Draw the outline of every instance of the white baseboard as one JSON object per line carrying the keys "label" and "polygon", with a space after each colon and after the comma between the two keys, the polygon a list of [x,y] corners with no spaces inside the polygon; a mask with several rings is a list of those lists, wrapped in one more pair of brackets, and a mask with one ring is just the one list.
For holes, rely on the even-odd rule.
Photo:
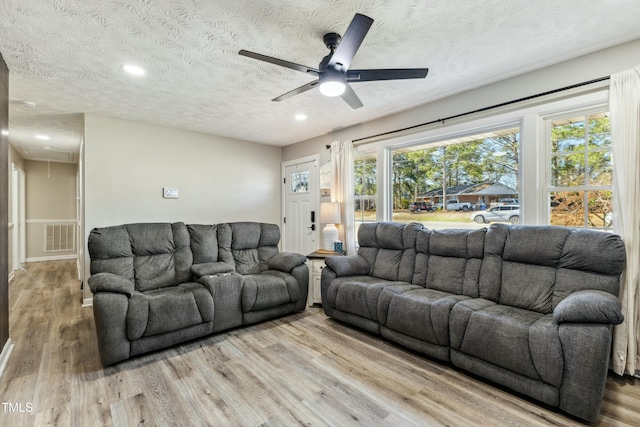
{"label": "white baseboard", "polygon": [[82,307],[88,307],[93,305],[93,298],[86,298],[83,300]]}
{"label": "white baseboard", "polygon": [[45,256],[46,257],[31,257],[26,259],[26,262],[32,262],[51,261],[60,260],[77,259],[77,254],[71,254],[69,255]]}
{"label": "white baseboard", "polygon": [[14,347],[14,345],[11,338],[9,337],[2,351],[2,353],[0,353],[0,378],[1,378],[8,361]]}

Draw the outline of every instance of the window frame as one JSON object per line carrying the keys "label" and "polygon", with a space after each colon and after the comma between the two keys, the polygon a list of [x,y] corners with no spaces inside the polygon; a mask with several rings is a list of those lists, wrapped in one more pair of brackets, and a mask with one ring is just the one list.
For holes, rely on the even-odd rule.
{"label": "window frame", "polygon": [[[544,186],[542,190],[543,194],[542,198],[545,202],[546,207],[544,219],[544,225],[551,225],[551,204],[546,202],[550,199],[552,193],[573,192],[614,191],[613,181],[610,185],[594,185],[589,183],[588,162],[588,152],[607,151],[611,154],[612,148],[611,145],[608,150],[604,149],[599,149],[593,150],[589,148],[589,144],[588,137],[585,143],[585,149],[575,153],[585,156],[586,166],[584,184],[573,186],[556,186],[552,185],[552,172],[551,159],[559,154],[553,152],[551,131],[553,122],[559,120],[577,117],[581,117],[585,118],[592,114],[609,113],[609,107],[608,103],[601,102],[585,107],[574,109],[567,109],[553,114],[545,115],[542,119],[544,127],[545,161]],[[606,227],[592,227],[588,226],[588,220],[589,210],[587,204],[584,211],[583,222],[582,226],[576,225],[571,227],[590,229],[593,230],[612,230],[612,226]],[[614,167],[612,158],[612,168]]]}
{"label": "window frame", "polygon": [[[384,221],[394,221],[393,214],[393,181],[394,175],[393,170],[394,156],[394,152],[409,149],[416,148],[416,151],[423,149],[430,149],[444,147],[452,145],[462,145],[466,143],[479,140],[483,135],[495,132],[501,132],[506,130],[517,129],[518,139],[518,167],[522,160],[521,139],[522,123],[519,119],[515,121],[508,121],[491,124],[480,129],[476,128],[465,129],[460,132],[448,134],[445,140],[437,137],[430,141],[424,140],[401,146],[390,146],[386,147],[389,159],[389,167],[390,173],[387,178],[390,190],[389,207],[389,217]],[[520,166],[517,175],[516,181],[520,182],[521,178]],[[470,139],[469,141],[459,142],[451,142],[460,139]],[[446,196],[449,198],[453,196]]]}
{"label": "window frame", "polygon": [[[375,221],[378,221],[379,201],[379,173],[378,169],[379,165],[377,154],[376,152],[363,150],[355,152],[353,157],[354,163],[354,180],[355,178],[355,162],[369,158],[375,157],[376,161],[376,172],[375,176],[376,182],[376,192],[375,197],[376,213],[376,217]],[[374,221],[356,217],[355,214],[356,211],[354,209],[354,223],[359,223],[374,222]],[[354,198],[358,196],[354,192]],[[357,200],[354,200],[354,207],[355,205]],[[363,175],[363,179],[367,175]],[[355,188],[355,181],[354,183],[354,190]]]}

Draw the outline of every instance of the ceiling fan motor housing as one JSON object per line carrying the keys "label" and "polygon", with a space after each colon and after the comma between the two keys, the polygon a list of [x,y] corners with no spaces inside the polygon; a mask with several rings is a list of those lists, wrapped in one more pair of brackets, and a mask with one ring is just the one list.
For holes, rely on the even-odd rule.
{"label": "ceiling fan motor housing", "polygon": [[328,33],[323,36],[323,41],[326,47],[332,51],[333,52],[341,41],[341,36],[337,33],[335,33],[331,32],[333,33]]}
{"label": "ceiling fan motor housing", "polygon": [[325,71],[330,60],[334,52],[341,40],[341,36],[336,33],[328,33],[323,36],[323,41],[327,48],[330,49],[330,53],[325,56],[321,61],[318,68],[322,71]]}

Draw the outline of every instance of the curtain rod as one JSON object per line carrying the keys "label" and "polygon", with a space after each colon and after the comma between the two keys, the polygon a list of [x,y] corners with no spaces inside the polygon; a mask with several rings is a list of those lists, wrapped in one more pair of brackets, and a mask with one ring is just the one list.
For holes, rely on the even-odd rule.
{"label": "curtain rod", "polygon": [[[490,110],[510,105],[529,100],[548,95],[603,81],[609,80],[610,76],[603,77],[580,83],[575,84],[552,90],[505,102],[492,105],[475,110],[462,113],[439,119],[391,131],[381,133],[361,138],[355,139],[352,142],[356,143],[367,139],[390,135],[420,127],[438,123],[443,123],[450,120]],[[332,146],[326,145],[327,150]]]}

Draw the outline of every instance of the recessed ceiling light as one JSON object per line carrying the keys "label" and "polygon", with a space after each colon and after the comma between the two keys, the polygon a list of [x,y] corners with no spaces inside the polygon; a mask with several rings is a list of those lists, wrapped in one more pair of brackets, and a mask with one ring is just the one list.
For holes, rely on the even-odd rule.
{"label": "recessed ceiling light", "polygon": [[27,108],[32,109],[37,107],[36,103],[32,101],[31,101],[22,100],[17,102],[18,105],[24,108]]}
{"label": "recessed ceiling light", "polygon": [[299,113],[295,115],[295,119],[299,121],[303,121],[307,119],[307,115],[303,113]]}
{"label": "recessed ceiling light", "polygon": [[145,74],[145,70],[141,67],[129,64],[127,64],[122,66],[123,70],[127,72],[128,73],[135,75],[143,75]]}
{"label": "recessed ceiling light", "polygon": [[36,139],[43,140],[50,140],[50,137],[47,135],[42,134],[39,134],[35,135]]}
{"label": "recessed ceiling light", "polygon": [[3,136],[9,136],[9,131],[5,129],[1,129],[3,130],[1,132]]}

